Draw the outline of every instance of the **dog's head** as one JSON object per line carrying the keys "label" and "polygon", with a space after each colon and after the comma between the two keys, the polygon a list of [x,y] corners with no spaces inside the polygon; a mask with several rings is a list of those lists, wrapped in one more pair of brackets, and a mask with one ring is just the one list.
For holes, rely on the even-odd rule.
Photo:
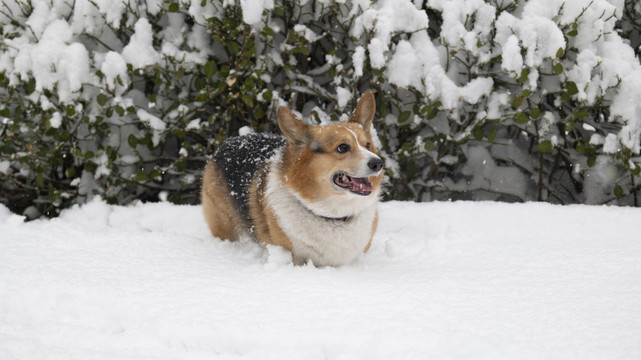
{"label": "dog's head", "polygon": [[358,102],[355,112],[348,121],[321,126],[307,125],[297,118],[289,109],[282,107],[278,109],[278,125],[288,141],[284,151],[281,172],[285,185],[295,190],[298,196],[313,210],[323,216],[350,216],[360,211],[365,206],[373,204],[377,201],[383,174],[383,162],[376,152],[370,130],[375,111],[375,100],[372,92],[367,92]]}

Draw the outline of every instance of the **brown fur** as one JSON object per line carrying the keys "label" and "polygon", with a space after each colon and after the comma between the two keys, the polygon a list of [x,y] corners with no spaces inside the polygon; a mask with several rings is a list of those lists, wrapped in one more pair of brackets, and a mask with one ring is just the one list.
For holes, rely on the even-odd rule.
{"label": "brown fur", "polygon": [[213,236],[217,237],[224,240],[237,240],[238,236],[237,229],[243,222],[233,200],[229,195],[229,188],[223,176],[214,162],[210,161],[205,168],[203,178],[203,184],[201,194],[201,200],[205,219]]}
{"label": "brown fur", "polygon": [[289,239],[278,224],[273,212],[265,199],[265,189],[267,182],[267,168],[263,167],[258,173],[250,185],[249,198],[250,215],[254,226],[253,230],[258,240],[262,243],[280,246],[288,250],[292,251],[292,245]]}

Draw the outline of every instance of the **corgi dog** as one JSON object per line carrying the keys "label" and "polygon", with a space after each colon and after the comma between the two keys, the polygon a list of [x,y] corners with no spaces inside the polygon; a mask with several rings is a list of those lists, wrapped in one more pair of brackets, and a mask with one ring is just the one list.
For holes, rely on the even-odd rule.
{"label": "corgi dog", "polygon": [[204,215],[213,236],[221,239],[236,240],[242,236],[249,236],[265,245],[278,245],[290,251],[294,264],[301,265],[310,261],[317,266],[338,266],[351,263],[361,254],[368,251],[378,223],[377,209],[384,164],[376,152],[370,130],[375,111],[375,100],[372,92],[367,92],[360,99],[352,116],[348,121],[319,126],[305,124],[289,109],[281,106],[277,112],[279,128],[284,136],[272,134],[252,134],[230,138],[222,143],[204,169],[201,198]]}

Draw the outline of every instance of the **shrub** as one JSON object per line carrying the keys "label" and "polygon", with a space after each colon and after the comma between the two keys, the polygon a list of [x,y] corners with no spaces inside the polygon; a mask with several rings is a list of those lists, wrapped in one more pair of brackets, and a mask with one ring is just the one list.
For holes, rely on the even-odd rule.
{"label": "shrub", "polygon": [[0,10],[0,93],[0,200],[16,212],[25,212],[31,217],[57,215],[61,209],[99,195],[111,203],[125,204],[137,199],[148,201],[166,198],[177,203],[198,203],[200,172],[208,157],[225,137],[252,131],[277,131],[274,116],[276,107],[286,105],[314,124],[344,119],[364,90],[376,89],[378,120],[375,126],[387,170],[385,198],[421,201],[450,199],[535,200],[565,203],[638,205],[641,120],[641,66],[637,57],[640,44],[639,5],[630,0],[616,6],[605,0],[533,0],[526,2],[503,0],[411,1],[407,0],[299,1],[138,0],[3,1]]}

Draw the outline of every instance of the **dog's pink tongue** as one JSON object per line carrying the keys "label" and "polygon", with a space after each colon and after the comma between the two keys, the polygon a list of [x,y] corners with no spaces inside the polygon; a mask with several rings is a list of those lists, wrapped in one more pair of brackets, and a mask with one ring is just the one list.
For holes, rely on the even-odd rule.
{"label": "dog's pink tongue", "polygon": [[372,192],[373,188],[372,184],[371,183],[368,179],[367,177],[362,178],[358,178],[352,177],[352,185],[351,189],[356,192],[368,194]]}

